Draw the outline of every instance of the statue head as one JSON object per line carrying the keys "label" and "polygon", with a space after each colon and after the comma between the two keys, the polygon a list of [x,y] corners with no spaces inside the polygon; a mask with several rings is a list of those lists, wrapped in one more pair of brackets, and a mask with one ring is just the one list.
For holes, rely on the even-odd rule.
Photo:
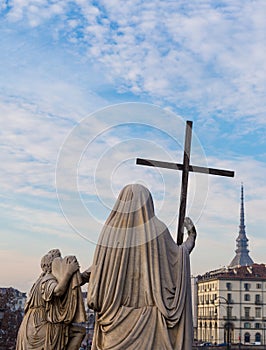
{"label": "statue head", "polygon": [[154,206],[152,197],[150,191],[144,186],[140,184],[129,184],[124,187],[121,191],[115,204],[113,211],[114,211],[120,214],[128,214],[135,215],[140,213],[140,211],[143,211],[145,207],[148,208],[148,212],[147,212],[149,219],[154,216]]}
{"label": "statue head", "polygon": [[108,218],[107,219],[102,230],[98,243],[99,245],[112,247],[113,248],[126,248],[144,244],[153,239],[164,231],[165,227],[155,216],[153,200],[150,191],[144,186],[140,184],[128,184],[121,191]]}
{"label": "statue head", "polygon": [[41,267],[44,273],[51,273],[52,269],[52,263],[55,258],[57,258],[61,257],[61,253],[59,249],[52,249],[54,250],[50,250],[47,254],[42,257],[41,262]]}

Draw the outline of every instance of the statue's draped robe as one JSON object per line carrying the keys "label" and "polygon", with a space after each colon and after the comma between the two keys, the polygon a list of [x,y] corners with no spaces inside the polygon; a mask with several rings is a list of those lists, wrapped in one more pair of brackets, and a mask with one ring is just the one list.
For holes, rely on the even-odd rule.
{"label": "statue's draped robe", "polygon": [[79,282],[81,279],[78,271],[72,277],[69,287],[64,295],[60,297],[55,297],[53,293],[58,281],[53,274],[41,275],[34,284],[30,292],[25,308],[25,315],[19,330],[17,341],[16,350],[65,350],[69,339],[69,329],[72,322],[85,322],[85,312]]}
{"label": "statue's draped robe", "polygon": [[189,237],[187,241],[180,246],[176,245],[167,228],[154,214],[153,202],[149,191],[141,185],[129,185],[122,190],[114,208],[104,226],[95,252],[88,292],[88,305],[97,311],[95,330],[92,350],[191,350],[193,337],[189,254],[194,245],[194,237]]}

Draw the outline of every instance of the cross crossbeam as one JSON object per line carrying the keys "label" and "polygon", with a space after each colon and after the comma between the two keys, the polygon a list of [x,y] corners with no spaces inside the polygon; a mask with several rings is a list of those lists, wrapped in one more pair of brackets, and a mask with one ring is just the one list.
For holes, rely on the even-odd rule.
{"label": "cross crossbeam", "polygon": [[[164,168],[166,169],[179,170],[183,171],[184,167],[183,164],[177,163],[173,163],[169,162],[161,161],[146,159],[137,158],[136,160],[136,164],[139,165]],[[202,173],[206,174],[223,176],[228,177],[234,177],[234,171],[217,169],[213,168],[209,168],[191,165],[189,165],[189,171],[191,172]]]}
{"label": "cross crossbeam", "polygon": [[229,177],[234,177],[234,171],[219,169],[210,168],[190,165],[190,157],[191,145],[192,131],[193,121],[187,121],[186,126],[185,143],[184,147],[183,164],[153,160],[138,158],[136,160],[136,164],[139,165],[149,166],[182,171],[181,194],[180,198],[180,202],[178,224],[177,243],[178,245],[182,244],[183,240],[184,232],[184,222],[186,210],[187,193],[189,172],[193,172]]}

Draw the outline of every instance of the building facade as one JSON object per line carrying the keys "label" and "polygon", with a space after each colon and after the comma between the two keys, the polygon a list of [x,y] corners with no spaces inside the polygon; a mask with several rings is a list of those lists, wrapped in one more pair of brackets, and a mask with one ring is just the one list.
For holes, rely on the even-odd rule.
{"label": "building facade", "polygon": [[197,284],[197,339],[200,341],[207,341],[218,344],[224,342],[250,344],[259,344],[266,345],[265,333],[266,327],[266,268],[264,264],[254,264],[249,266],[217,270],[198,277]]}

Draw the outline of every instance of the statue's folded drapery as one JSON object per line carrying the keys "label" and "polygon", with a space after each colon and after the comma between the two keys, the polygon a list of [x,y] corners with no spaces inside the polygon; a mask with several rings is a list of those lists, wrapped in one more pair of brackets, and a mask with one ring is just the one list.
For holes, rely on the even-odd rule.
{"label": "statue's folded drapery", "polygon": [[194,245],[195,238],[192,234],[182,246],[177,246],[165,225],[154,214],[153,202],[149,191],[141,185],[128,185],[122,190],[114,208],[104,226],[95,252],[88,292],[88,305],[97,311],[97,315],[93,343],[93,350],[191,350],[193,337],[191,301],[190,270],[189,254]]}
{"label": "statue's folded drapery", "polygon": [[[52,324],[47,321],[47,309],[53,297],[53,291],[57,284],[55,277],[50,274],[45,276],[40,276],[31,289],[25,309],[25,315],[19,330],[16,349],[19,350],[44,350],[42,349],[51,350],[57,349],[59,350],[64,349],[68,339],[68,326],[63,323]],[[55,304],[53,308],[57,307]]]}

